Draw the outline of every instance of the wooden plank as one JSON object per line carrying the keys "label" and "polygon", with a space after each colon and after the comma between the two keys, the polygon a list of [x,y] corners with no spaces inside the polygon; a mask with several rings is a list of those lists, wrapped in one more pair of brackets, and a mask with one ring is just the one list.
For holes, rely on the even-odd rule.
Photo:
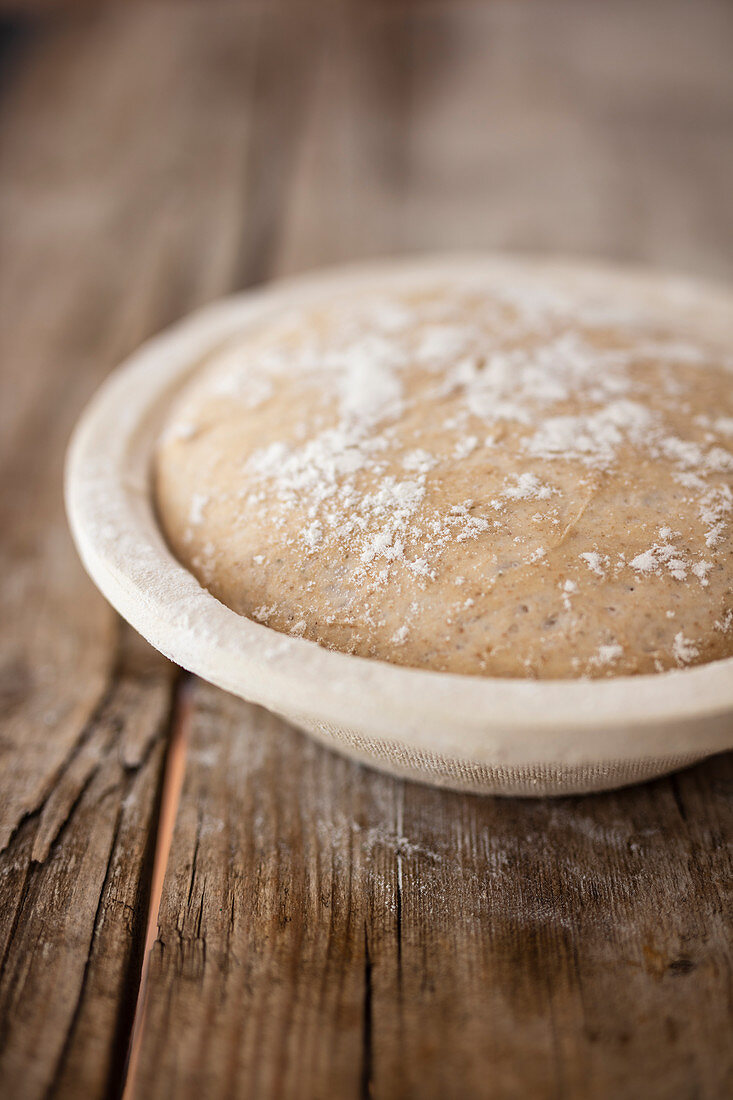
{"label": "wooden plank", "polygon": [[158,787],[163,761],[171,691],[171,675],[162,658],[152,663],[148,657],[149,673],[143,677],[128,662],[119,668],[106,700],[59,780],[40,813],[23,823],[2,858],[3,885],[2,930],[4,952],[0,996],[0,1078],[4,1095],[30,1097],[51,1095],[102,1096],[122,1076],[142,954]]}
{"label": "wooden plank", "polygon": [[151,966],[149,1010],[135,1095],[303,1097],[624,1096],[643,1095],[723,1097],[733,1077],[729,1039],[731,852],[725,841],[733,825],[733,759],[730,755],[646,787],[592,798],[536,801],[487,799],[456,795],[386,778],[330,754],[263,712],[198,684],[196,722]]}
{"label": "wooden plank", "polygon": [[[385,1097],[724,1097],[733,1082],[729,1045],[731,946],[725,910],[730,908],[733,758],[724,756],[674,778],[616,794],[554,802],[477,799],[398,782],[340,760],[260,711],[197,684],[190,752],[150,969],[145,1030],[131,1096]],[[578,2],[543,4],[344,5],[321,22],[302,130],[274,271],[288,271],[360,255],[446,245],[559,248],[669,263],[701,272],[732,274],[724,181],[733,181],[733,161],[727,141],[731,76],[720,40],[732,16],[718,3],[700,4],[691,28],[683,5],[642,5],[621,3],[599,15]]]}
{"label": "wooden plank", "polygon": [[[345,8],[311,21],[214,4],[113,9],[58,25],[30,49],[25,70],[5,92],[3,234],[14,277],[2,284],[5,377],[13,401],[0,403],[4,607],[2,707],[14,777],[3,794],[3,974],[0,991],[3,1091],[10,1095],[101,1095],[118,1089],[137,974],[171,673],[120,646],[114,619],[82,577],[65,534],[58,493],[62,444],[80,405],[109,366],[146,334],[196,303],[274,269],[283,270],[371,252],[448,244],[571,247],[662,260],[710,272],[730,272],[730,239],[724,218],[731,173],[727,131],[730,74],[723,60],[729,9],[706,1],[689,29],[680,6],[621,5],[595,23],[578,4],[551,4],[537,17],[524,5]],[[465,799],[385,779],[341,761],[263,715],[200,684],[188,774],[163,902],[137,1092],[261,1095],[633,1095],[641,1079],[648,1095],[724,1096],[731,1063],[723,1042],[731,955],[723,924],[730,873],[730,759],[633,792],[554,804]]]}
{"label": "wooden plank", "polygon": [[733,269],[733,222],[727,210],[733,163],[730,125],[733,79],[729,56],[733,17],[730,4],[709,0],[696,4],[693,19],[686,0],[618,0],[599,8],[579,0],[553,0],[541,3],[349,4],[345,15],[324,25],[311,105],[277,269],[291,271],[367,255],[417,250],[485,248],[573,253],[638,261],[729,278]]}
{"label": "wooden plank", "polygon": [[228,287],[239,262],[251,80],[247,66],[258,18],[255,7],[213,15],[198,5],[182,5],[173,18],[157,7],[112,8],[30,25],[3,89],[2,117],[0,329],[3,335],[0,416],[0,711],[3,763],[0,775],[0,1091],[6,1096],[105,1096],[121,1088],[142,957],[158,799],[177,671],[124,629],[84,575],[67,532],[61,493],[63,454],[73,422],[105,373],[148,334]]}

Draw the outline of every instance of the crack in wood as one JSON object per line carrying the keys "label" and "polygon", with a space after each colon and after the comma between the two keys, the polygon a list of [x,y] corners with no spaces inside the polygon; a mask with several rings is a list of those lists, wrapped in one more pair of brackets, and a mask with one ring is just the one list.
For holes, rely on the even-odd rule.
{"label": "crack in wood", "polygon": [[[109,855],[95,915],[91,941],[78,995],[69,1023],[68,1028],[47,1093],[49,1100],[55,1093],[67,1059],[84,1000],[93,956],[93,943],[98,933],[116,850],[122,814],[121,806],[117,812],[116,821],[109,850]],[[129,1003],[129,999],[122,999],[117,1014],[117,1022],[112,1043],[112,1056],[108,1084],[110,1098],[116,1100],[115,1082],[119,1081],[125,1058],[127,1033],[124,1019]],[[123,1058],[118,1055],[121,1049]]]}
{"label": "crack in wood", "polygon": [[[6,965],[12,949],[21,918],[24,914],[33,880],[32,869],[32,862],[29,857],[24,863],[24,875],[22,885],[17,900],[14,916],[7,934],[5,947],[0,962],[0,976],[6,972]],[[0,1053],[3,1049],[9,1020],[7,1015],[0,1013]],[[31,830],[31,822],[27,822],[18,830],[18,838],[23,829]]]}
{"label": "crack in wood", "polygon": [[[93,814],[102,801],[115,806],[113,823],[106,842],[106,861],[99,885],[78,987],[74,987],[73,1000],[64,1008],[63,1035],[57,1031],[58,1051],[53,1063],[48,1063],[49,1080],[43,1092],[48,1096],[63,1093],[68,1077],[76,1072],[68,1066],[72,1051],[76,1058],[86,1042],[78,1036],[80,1021],[88,1015],[88,1002],[96,996],[100,973],[111,962],[100,960],[100,938],[108,923],[122,928],[112,914],[117,907],[125,914],[126,935],[120,937],[120,954],[126,955],[120,977],[118,1002],[110,1002],[112,1014],[106,1046],[108,1061],[106,1094],[116,1095],[113,1085],[122,1075],[141,961],[142,917],[146,911],[151,832],[147,837],[134,886],[136,903],[116,896],[121,850],[129,836],[123,839],[120,831],[130,816],[127,802],[138,779],[112,762],[118,776],[99,783],[100,791],[96,793],[87,787],[74,804],[62,829],[50,847],[49,860],[42,864],[32,860],[30,850],[26,861],[24,884],[7,940],[6,959],[12,952],[16,959],[10,972],[4,972],[2,995],[5,1008],[0,1017],[4,1033],[10,1028],[16,1031],[16,1021],[8,1007],[25,996],[30,981],[30,999],[38,995],[38,980],[32,976],[40,958],[46,957],[47,938],[57,935],[48,922],[53,920],[53,899],[57,894],[62,905],[65,893],[75,888],[68,883],[69,855],[77,849],[80,820]],[[56,973],[60,960],[52,953],[46,977],[59,988],[48,990],[47,1001],[64,993],[64,978]],[[28,955],[27,930],[29,911],[37,928],[37,937],[26,966],[18,966],[18,956]],[[36,843],[31,822],[26,848]],[[69,925],[74,913],[57,915]],[[79,954],[75,942],[68,948],[72,957]],[[0,1059],[9,1053],[3,1041]],[[30,1084],[28,1095],[35,1095]],[[100,1071],[105,1062],[100,1058]],[[14,858],[23,858],[19,851]],[[102,945],[103,954],[109,947]]]}
{"label": "crack in wood", "polygon": [[402,991],[402,945],[403,863],[404,793],[404,787],[398,787],[396,795],[397,799],[396,822],[396,842],[395,846],[396,864],[395,889],[396,901],[396,932],[397,974],[398,990],[401,997]]}
{"label": "crack in wood", "polygon": [[369,1100],[373,1094],[373,1021],[372,1017],[373,1007],[372,966],[367,925],[365,921],[364,928],[364,957],[362,1023],[362,1058],[361,1081],[361,1094],[362,1100]]}
{"label": "crack in wood", "polygon": [[124,1072],[120,1092],[120,1097],[133,1097],[139,1056],[146,1016],[148,979],[151,957],[157,939],[159,910],[172,840],[185,772],[189,726],[192,719],[191,675],[182,671],[177,680],[171,708],[168,744],[162,776],[158,811],[154,828],[151,832],[153,851],[141,963],[133,1013],[130,1022]]}

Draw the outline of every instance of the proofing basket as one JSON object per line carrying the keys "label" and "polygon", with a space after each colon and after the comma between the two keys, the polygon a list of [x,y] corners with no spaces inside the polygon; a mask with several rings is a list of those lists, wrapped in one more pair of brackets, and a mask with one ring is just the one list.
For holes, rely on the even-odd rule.
{"label": "proofing basket", "polygon": [[66,472],[66,500],[71,529],[84,565],[103,594],[127,621],[172,661],[232,693],[269,708],[341,753],[392,774],[459,790],[502,795],[565,795],[617,787],[658,776],[733,746],[733,659],[650,676],[564,681],[502,680],[414,670],[329,651],[309,641],[284,636],[236,614],[208,593],[170,553],[158,525],[152,498],[151,469],[153,446],[171,401],[193,371],[230,340],[285,308],[327,296],[439,279],[521,279],[638,308],[733,346],[733,295],[726,289],[670,276],[574,263],[491,256],[440,257],[343,268],[287,281],[212,305],[149,342],[108,378],[81,417],[70,446]]}

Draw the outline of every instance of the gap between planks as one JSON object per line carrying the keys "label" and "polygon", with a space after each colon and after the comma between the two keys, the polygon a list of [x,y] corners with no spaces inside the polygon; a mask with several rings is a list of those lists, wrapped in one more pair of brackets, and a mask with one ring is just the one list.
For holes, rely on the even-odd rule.
{"label": "gap between planks", "polygon": [[157,936],[160,905],[183,784],[193,715],[193,676],[184,672],[177,686],[174,698],[168,748],[161,787],[160,811],[157,824],[142,964],[134,1013],[130,1032],[128,1054],[119,1093],[121,1100],[133,1100],[146,1017],[148,999],[150,959]]}

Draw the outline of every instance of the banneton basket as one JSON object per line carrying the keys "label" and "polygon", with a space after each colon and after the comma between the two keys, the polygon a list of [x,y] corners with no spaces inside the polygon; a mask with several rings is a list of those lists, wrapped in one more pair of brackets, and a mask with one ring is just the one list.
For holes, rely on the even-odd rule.
{"label": "banneton basket", "polygon": [[560,290],[589,292],[608,303],[631,304],[733,345],[733,294],[728,290],[675,277],[561,261],[530,260],[496,256],[442,257],[351,266],[283,282],[212,305],[152,340],[110,376],[81,417],[70,446],[66,474],[66,500],[71,527],[82,561],[101,591],[126,620],[172,661],[230,692],[272,710],[344,754],[395,775],[465,791],[509,795],[558,795],[595,791],[635,783],[682,767],[733,746],[733,658],[661,674],[600,680],[542,681],[484,678],[410,669],[326,650],[311,641],[287,637],[233,612],[206,591],[170,552],[158,526],[151,492],[151,459],[155,440],[171,399],[196,368],[234,336],[282,308],[322,296],[375,287],[382,291],[420,278],[513,277],[550,283]]}

